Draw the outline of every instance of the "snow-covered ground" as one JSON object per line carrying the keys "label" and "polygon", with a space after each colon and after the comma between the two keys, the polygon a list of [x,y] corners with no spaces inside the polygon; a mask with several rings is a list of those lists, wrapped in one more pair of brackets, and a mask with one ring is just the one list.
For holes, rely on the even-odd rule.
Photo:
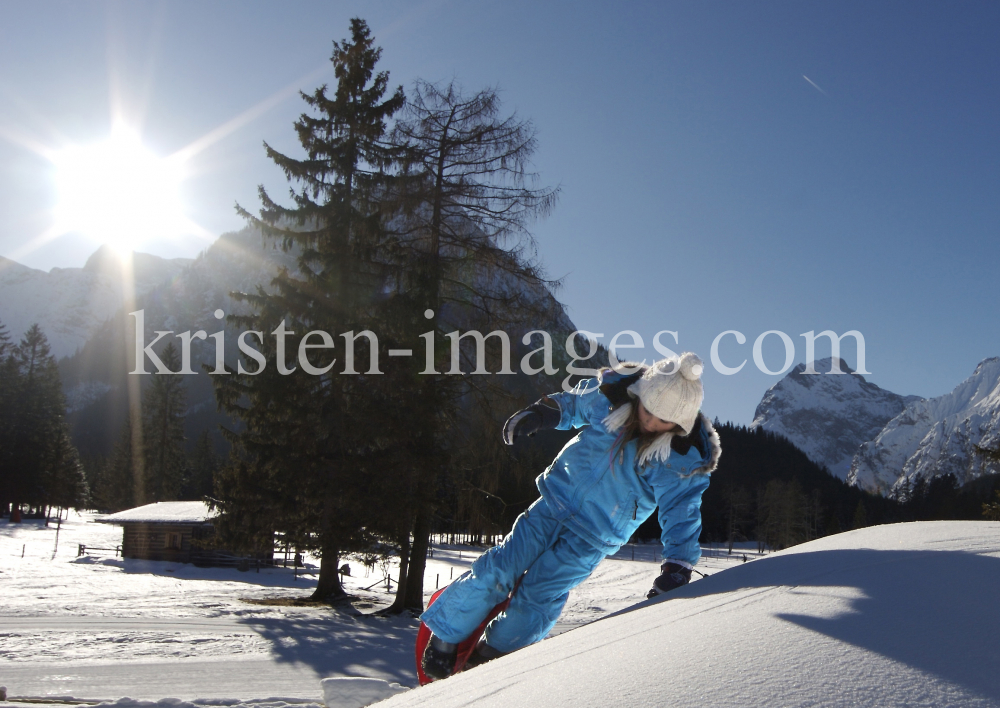
{"label": "snow-covered ground", "polygon": [[[33,520],[17,525],[0,522],[0,685],[6,686],[9,698],[39,697],[118,702],[120,708],[156,701],[176,708],[182,700],[202,706],[252,705],[267,708],[323,702],[339,708],[364,704],[371,696],[388,694],[393,682],[407,688],[416,684],[413,649],[418,622],[410,617],[382,618],[370,614],[391,601],[378,567],[368,572],[355,561],[346,587],[359,600],[344,608],[261,605],[244,601],[307,596],[316,582],[311,576],[294,579],[291,569],[234,570],[197,568],[185,564],[123,560],[107,550],[77,557],[78,544],[109,549],[121,543],[121,527],[92,523],[92,514],[74,515],[58,529]],[[587,582],[574,591],[553,636],[641,601],[657,571],[657,545],[625,547],[616,558],[607,559]],[[463,546],[435,548],[424,578],[428,594],[468,568],[480,552]],[[698,569],[708,574],[742,562],[742,549],[738,556],[710,550]]]}
{"label": "snow-covered ground", "polygon": [[[743,564],[741,555],[706,558],[698,568],[713,575],[656,601],[641,600],[657,569],[655,545],[623,549],[574,592],[553,638],[469,672],[415,691],[412,649],[417,623],[410,617],[382,618],[369,614],[390,601],[379,569],[367,576],[356,562],[347,588],[361,599],[344,608],[261,605],[243,601],[308,595],[314,582],[280,568],[246,572],[116,559],[112,554],[77,557],[77,546],[114,547],[121,531],[76,515],[58,531],[35,522],[0,526],[0,679],[9,696],[0,708],[24,707],[20,699],[36,697],[51,705],[61,696],[124,708],[323,708],[352,708],[397,693],[385,706],[610,706],[959,706],[1000,708],[1000,522],[931,522],[874,527],[825,538]],[[427,592],[465,570],[477,554],[464,547],[437,548],[427,570]]]}
{"label": "snow-covered ground", "polygon": [[622,707],[850,707],[998,708],[1000,697],[1000,522],[942,521],[872,527],[817,540],[726,571],[619,614],[527,648],[474,670],[389,699],[384,708],[411,706],[499,708],[530,706],[585,708]]}

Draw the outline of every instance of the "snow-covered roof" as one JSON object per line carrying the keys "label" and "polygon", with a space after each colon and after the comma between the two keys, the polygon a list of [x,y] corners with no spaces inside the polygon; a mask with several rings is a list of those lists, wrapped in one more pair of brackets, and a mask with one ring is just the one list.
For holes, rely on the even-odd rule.
{"label": "snow-covered roof", "polygon": [[157,502],[111,514],[94,520],[100,523],[120,524],[125,523],[136,523],[191,524],[209,523],[217,513],[209,510],[208,504],[201,501],[184,501],[180,502]]}

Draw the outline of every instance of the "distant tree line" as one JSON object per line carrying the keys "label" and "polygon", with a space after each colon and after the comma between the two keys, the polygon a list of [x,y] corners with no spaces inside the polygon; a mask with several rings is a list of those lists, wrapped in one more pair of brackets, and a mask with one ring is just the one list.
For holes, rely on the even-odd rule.
{"label": "distant tree line", "polygon": [[[0,514],[27,515],[47,518],[51,510],[94,508],[103,511],[116,511],[155,501],[205,498],[211,493],[215,473],[220,464],[209,439],[208,431],[202,432],[190,453],[186,453],[183,427],[186,405],[183,376],[153,376],[142,396],[141,407],[136,411],[135,424],[129,418],[121,429],[118,443],[110,456],[91,455],[83,460],[71,441],[66,421],[66,402],[57,366],[44,333],[37,324],[31,326],[17,344],[13,343],[5,326],[0,322]],[[160,355],[176,371],[180,364],[176,349],[169,344]]]}
{"label": "distant tree line", "polygon": [[47,518],[51,510],[84,507],[88,499],[88,485],[77,451],[71,442],[65,422],[65,400],[56,363],[46,337],[37,324],[31,326],[17,344],[13,343],[5,326],[0,322],[0,512],[18,518],[22,511]]}
{"label": "distant tree line", "polygon": [[723,454],[710,486],[703,498],[703,541],[719,542],[754,541],[772,548],[782,548],[823,536],[875,523],[884,516],[887,501],[846,484],[812,461],[786,438],[764,430],[726,423],[717,426],[723,448]]}

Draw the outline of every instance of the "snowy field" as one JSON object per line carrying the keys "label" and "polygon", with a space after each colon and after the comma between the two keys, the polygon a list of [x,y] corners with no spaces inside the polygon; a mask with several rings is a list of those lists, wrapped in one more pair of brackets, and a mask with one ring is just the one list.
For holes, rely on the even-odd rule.
{"label": "snowy field", "polygon": [[[30,698],[115,702],[122,708],[153,704],[185,708],[185,702],[205,706],[315,706],[325,701],[333,708],[363,705],[373,696],[387,694],[389,685],[415,686],[413,649],[418,622],[410,617],[376,618],[372,613],[392,601],[379,567],[369,571],[349,559],[353,575],[345,579],[348,591],[359,599],[342,608],[255,604],[245,601],[308,596],[316,582],[312,576],[294,578],[291,569],[234,570],[198,568],[185,564],[123,560],[108,550],[77,557],[78,544],[109,549],[121,543],[122,528],[92,523],[93,514],[74,515],[59,528],[30,520],[16,526],[0,521],[0,683],[6,687],[9,700],[0,706],[25,705],[13,699]],[[574,591],[553,636],[641,601],[658,571],[658,545],[626,547],[616,557],[607,559],[587,582]],[[468,568],[480,551],[457,546],[435,548],[424,578],[428,595]],[[709,549],[698,569],[709,574],[741,563],[743,557]]]}

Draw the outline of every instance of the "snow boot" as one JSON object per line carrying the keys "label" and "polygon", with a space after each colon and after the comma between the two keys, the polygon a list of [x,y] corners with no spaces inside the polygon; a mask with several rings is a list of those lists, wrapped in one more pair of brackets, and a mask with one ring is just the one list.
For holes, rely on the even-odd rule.
{"label": "snow boot", "polygon": [[421,660],[421,667],[425,675],[435,681],[450,676],[454,671],[457,655],[457,644],[447,643],[432,635],[428,642]]}
{"label": "snow boot", "polygon": [[647,594],[647,599],[651,599],[665,593],[689,583],[692,574],[692,570],[676,563],[665,561],[661,566],[661,574],[654,581],[653,586]]}
{"label": "snow boot", "polygon": [[481,640],[470,655],[465,666],[466,669],[478,666],[499,657],[504,655],[504,652],[501,652],[488,645],[485,640]]}

